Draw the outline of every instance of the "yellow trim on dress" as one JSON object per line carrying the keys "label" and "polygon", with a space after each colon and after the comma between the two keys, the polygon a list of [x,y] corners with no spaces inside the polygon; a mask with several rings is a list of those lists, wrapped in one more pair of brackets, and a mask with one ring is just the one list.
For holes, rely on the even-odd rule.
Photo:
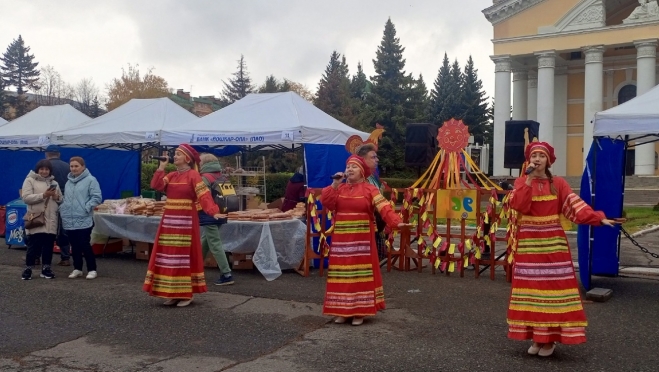
{"label": "yellow trim on dress", "polygon": [[541,216],[537,216],[523,215],[521,219],[521,222],[537,223],[542,223],[555,222],[559,220],[559,216],[557,215]]}
{"label": "yellow trim on dress", "polygon": [[548,201],[557,200],[557,196],[555,195],[553,195],[549,194],[551,195],[534,196],[532,197],[532,201]]}

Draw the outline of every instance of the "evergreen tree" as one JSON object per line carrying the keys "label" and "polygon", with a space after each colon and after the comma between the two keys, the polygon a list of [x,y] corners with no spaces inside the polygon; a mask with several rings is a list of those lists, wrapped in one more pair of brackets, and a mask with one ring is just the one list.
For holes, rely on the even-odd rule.
{"label": "evergreen tree", "polygon": [[442,65],[439,70],[437,78],[435,79],[434,86],[430,94],[429,113],[428,115],[431,122],[438,125],[442,125],[444,121],[449,120],[442,114],[446,114],[444,107],[447,101],[453,92],[451,92],[451,68],[447,54],[445,53]]}
{"label": "evergreen tree", "polygon": [[365,73],[363,72],[363,68],[361,62],[358,62],[356,75],[355,73],[352,78],[350,86],[351,93],[352,97],[361,100],[365,99],[365,96],[368,82]]}
{"label": "evergreen tree", "polygon": [[4,89],[4,79],[2,79],[0,74],[0,117],[6,119],[6,93]]}
{"label": "evergreen tree", "polygon": [[463,112],[461,116],[466,125],[468,125],[470,133],[474,136],[475,141],[479,143],[490,143],[491,139],[491,131],[489,115],[489,108],[487,102],[487,98],[483,89],[482,83],[477,74],[478,69],[475,69],[472,57],[470,56],[464,69],[463,78],[462,98]]}
{"label": "evergreen tree", "polygon": [[287,92],[293,90],[293,88],[290,81],[289,80],[285,78],[279,87],[279,92]]}
{"label": "evergreen tree", "polygon": [[266,76],[266,80],[264,84],[259,88],[258,93],[272,93],[281,92],[281,85],[278,80],[273,76],[275,75],[271,75],[267,77]]}
{"label": "evergreen tree", "polygon": [[375,69],[375,76],[370,77],[373,84],[372,93],[367,96],[365,111],[362,116],[369,117],[371,130],[378,123],[385,127],[385,132],[379,146],[380,165],[383,173],[390,176],[398,172],[405,171],[404,157],[406,124],[415,121],[415,108],[419,105],[412,93],[414,82],[412,76],[405,73],[405,61],[403,54],[405,48],[401,46],[400,39],[396,37],[396,31],[391,19],[387,19],[385,26],[382,40],[376,52],[376,57],[373,61]]}
{"label": "evergreen tree", "polygon": [[452,118],[461,119],[464,112],[462,101],[462,96],[463,78],[461,69],[457,60],[455,60],[451,67],[449,83],[449,95],[445,97],[445,99],[440,116],[443,119],[441,123]]}
{"label": "evergreen tree", "polygon": [[228,83],[223,81],[224,87],[222,94],[224,100],[228,104],[230,104],[245,97],[246,95],[254,92],[255,88],[252,84],[243,55],[242,54],[238,62],[238,70],[233,74],[233,78],[230,78]]}
{"label": "evergreen tree", "polygon": [[33,62],[34,55],[29,54],[30,47],[26,47],[21,35],[8,46],[6,51],[0,59],[3,64],[0,69],[5,86],[15,86],[18,95],[14,101],[14,105],[16,112],[16,117],[20,117],[28,111],[27,102],[25,95],[29,90],[34,90],[38,89],[39,71],[37,70],[38,62]]}
{"label": "evergreen tree", "polygon": [[98,99],[96,95],[91,103],[88,115],[92,118],[96,118],[96,117],[100,116],[101,112],[100,111],[100,104]]}
{"label": "evergreen tree", "polygon": [[345,56],[342,57],[337,51],[333,51],[330,57],[330,61],[327,66],[321,78],[314,101],[314,105],[343,123],[350,125],[354,125],[354,120],[352,100],[350,89],[349,69],[346,63]]}

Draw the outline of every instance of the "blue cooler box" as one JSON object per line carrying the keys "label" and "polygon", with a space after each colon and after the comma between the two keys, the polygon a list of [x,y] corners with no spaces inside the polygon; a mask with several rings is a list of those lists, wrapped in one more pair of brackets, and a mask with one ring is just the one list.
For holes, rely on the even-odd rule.
{"label": "blue cooler box", "polygon": [[25,231],[23,218],[27,211],[27,206],[21,199],[17,199],[6,204],[6,228],[5,239],[7,245],[17,247],[25,247]]}

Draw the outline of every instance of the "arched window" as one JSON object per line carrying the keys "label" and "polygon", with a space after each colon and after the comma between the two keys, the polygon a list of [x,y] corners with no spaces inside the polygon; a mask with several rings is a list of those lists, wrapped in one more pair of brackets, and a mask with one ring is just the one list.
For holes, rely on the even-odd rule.
{"label": "arched window", "polygon": [[636,97],[636,95],[637,89],[635,85],[630,84],[621,88],[618,94],[618,105],[622,104]]}

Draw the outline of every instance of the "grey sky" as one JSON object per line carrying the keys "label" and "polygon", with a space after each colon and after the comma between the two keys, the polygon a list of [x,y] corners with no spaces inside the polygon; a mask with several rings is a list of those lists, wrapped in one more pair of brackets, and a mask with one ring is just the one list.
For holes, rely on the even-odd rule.
{"label": "grey sky", "polygon": [[51,65],[60,73],[65,81],[73,84],[83,78],[91,77],[104,93],[106,85],[129,63],[139,64],[141,71],[154,66],[154,73],[165,78],[172,88],[190,90],[193,95],[218,95],[222,88],[221,81],[229,78],[236,68],[236,60],[243,54],[253,81],[260,86],[269,74],[303,83],[314,93],[332,50],[345,54],[352,74],[356,71],[357,62],[362,61],[367,77],[374,74],[372,60],[382,37],[385,21],[391,17],[405,51],[406,71],[422,75],[431,89],[445,51],[452,60],[457,58],[462,67],[471,53],[488,95],[492,97],[494,86],[494,64],[490,61],[492,28],[480,11],[492,4],[492,0],[349,0],[318,1],[314,0],[256,0],[252,1],[204,0],[117,0],[88,1],[68,0],[4,0],[0,17],[0,52],[21,34],[41,66]]}

